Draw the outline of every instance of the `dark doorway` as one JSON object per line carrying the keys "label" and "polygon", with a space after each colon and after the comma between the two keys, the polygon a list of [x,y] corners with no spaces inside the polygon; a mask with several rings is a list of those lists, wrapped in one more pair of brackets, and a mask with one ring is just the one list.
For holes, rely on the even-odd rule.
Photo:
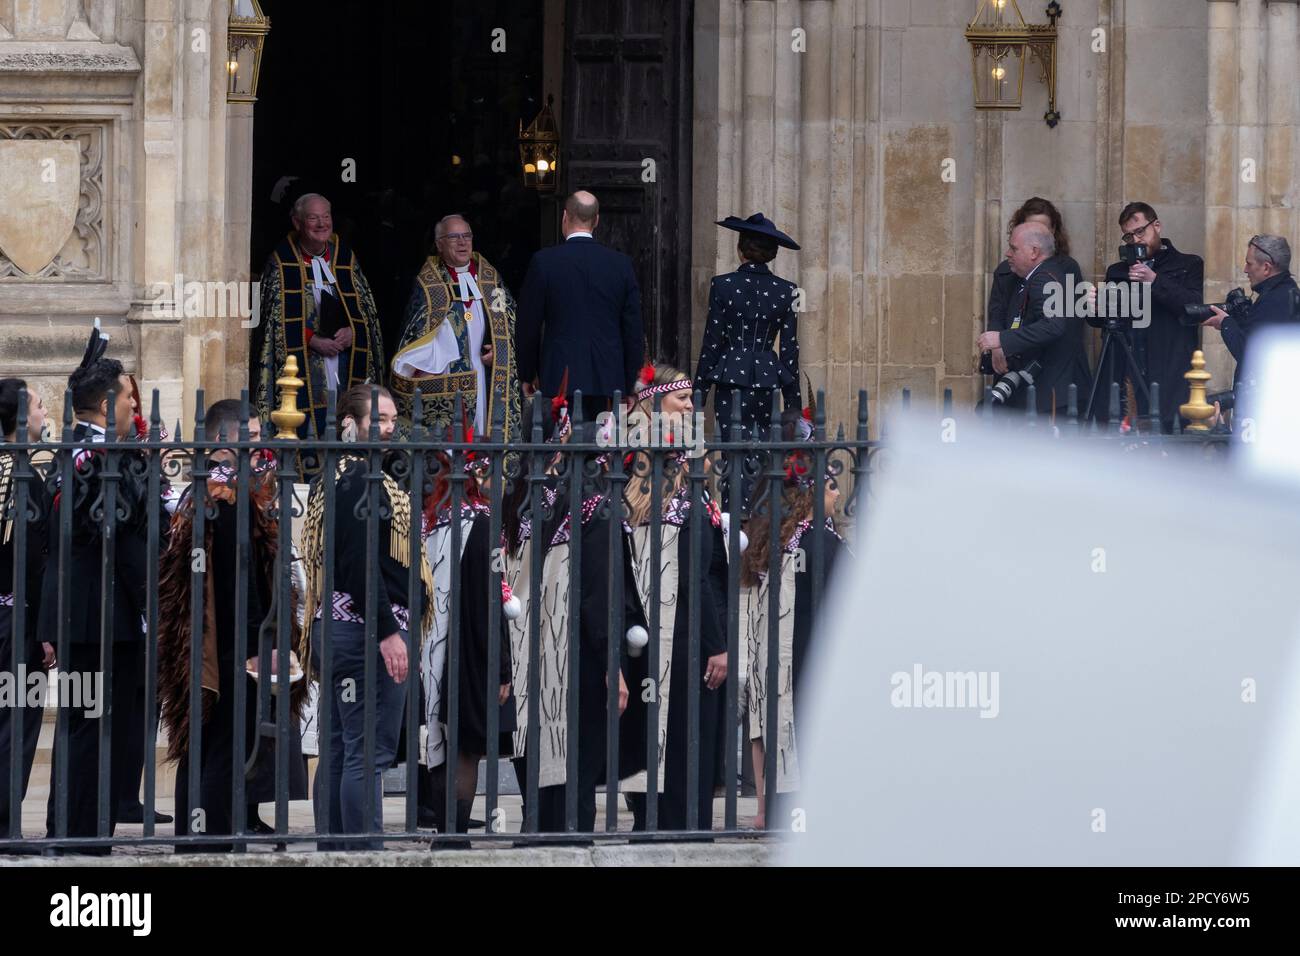
{"label": "dark doorway", "polygon": [[[375,294],[389,360],[396,346],[413,277],[432,248],[432,226],[443,214],[462,212],[472,224],[475,249],[500,268],[510,289],[518,293],[530,256],[540,246],[542,205],[537,193],[524,187],[519,176],[518,134],[520,119],[527,125],[542,107],[543,0],[476,0],[468,4],[400,3],[393,0],[340,0],[324,5],[285,0],[264,0],[263,8],[273,21],[261,71],[255,115],[251,269],[258,274],[270,252],[291,227],[288,212],[297,196],[317,191],[331,200],[336,231],[351,242]],[[505,52],[493,52],[494,29],[504,29]],[[344,175],[351,159],[356,176]]]}
{"label": "dark doorway", "polygon": [[648,356],[683,366],[691,357],[690,235],[691,231],[692,7],[690,0],[567,0],[560,175],[566,192],[586,187],[601,200],[601,223],[597,239],[632,256],[641,288]]}
{"label": "dark doorway", "polygon": [[[561,193],[545,197],[522,186],[516,137],[542,107],[544,0],[480,0],[464,5],[398,3],[394,0],[340,0],[325,7],[286,0],[265,0],[263,7],[272,20],[255,106],[251,268],[257,276],[268,254],[290,228],[288,208],[304,192],[321,192],[332,201],[336,230],[353,244],[377,300],[388,359],[396,347],[412,279],[431,249],[433,223],[454,211],[470,218],[477,250],[501,269],[508,285],[517,294],[533,251],[558,239],[554,201],[575,188],[590,188],[603,202],[599,240],[632,256],[641,288],[649,356],[684,365],[690,357],[691,0],[566,0],[561,117]],[[493,52],[493,30],[505,30],[505,52]],[[654,160],[654,179],[646,179],[646,160]]]}

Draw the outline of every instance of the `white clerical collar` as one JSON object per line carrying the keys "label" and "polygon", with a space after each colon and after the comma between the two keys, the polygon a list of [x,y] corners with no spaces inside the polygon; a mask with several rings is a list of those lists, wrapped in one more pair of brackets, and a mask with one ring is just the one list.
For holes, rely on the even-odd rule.
{"label": "white clerical collar", "polygon": [[581,237],[590,238],[588,239],[594,238],[592,232],[582,231],[573,231],[566,237],[566,241],[570,239]]}
{"label": "white clerical collar", "polygon": [[459,297],[462,302],[482,299],[482,295],[468,264],[464,266],[450,266],[453,275],[459,285]]}
{"label": "white clerical collar", "polygon": [[337,282],[330,269],[328,261],[321,255],[314,255],[310,253],[304,253],[309,256],[315,288],[319,290],[327,291],[333,294],[332,286]]}

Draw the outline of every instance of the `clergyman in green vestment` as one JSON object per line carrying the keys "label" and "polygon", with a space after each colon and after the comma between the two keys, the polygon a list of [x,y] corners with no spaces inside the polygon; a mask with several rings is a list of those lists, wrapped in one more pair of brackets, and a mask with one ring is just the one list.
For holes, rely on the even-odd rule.
{"label": "clergyman in green vestment", "polygon": [[464,413],[476,436],[486,436],[501,406],[504,434],[493,434],[494,441],[510,441],[520,435],[520,397],[517,381],[514,344],[516,304],[497,271],[482,255],[473,251],[471,226],[459,215],[446,216],[435,226],[436,254],[430,256],[419,271],[406,312],[403,335],[392,363],[391,386],[401,421],[409,428],[415,393],[420,392],[423,425],[453,433],[455,397],[461,395]]}

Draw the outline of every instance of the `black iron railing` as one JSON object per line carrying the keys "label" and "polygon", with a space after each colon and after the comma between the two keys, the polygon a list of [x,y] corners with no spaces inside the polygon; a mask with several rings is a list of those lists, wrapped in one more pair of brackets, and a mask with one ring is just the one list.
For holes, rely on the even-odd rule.
{"label": "black iron railing", "polygon": [[[0,851],[37,847],[72,851],[126,844],[165,844],[192,848],[314,842],[321,833],[289,825],[290,738],[301,730],[265,675],[273,653],[277,688],[292,687],[290,646],[308,629],[317,649],[322,703],[334,687],[331,607],[336,567],[327,557],[321,570],[320,624],[298,619],[305,585],[295,568],[293,517],[304,517],[303,475],[316,475],[324,505],[324,555],[332,555],[337,532],[334,473],[342,455],[360,457],[367,489],[355,515],[366,522],[364,618],[367,646],[379,644],[381,522],[393,513],[383,475],[394,479],[407,499],[412,557],[423,549],[425,514],[461,515],[470,479],[487,491],[491,542],[503,542],[503,512],[512,507],[531,532],[522,548],[494,548],[489,593],[482,596],[489,635],[499,634],[505,609],[495,597],[503,574],[528,554],[527,613],[522,619],[529,659],[527,693],[522,820],[502,819],[499,759],[501,720],[497,700],[501,646],[487,641],[485,830],[473,840],[571,841],[579,829],[583,685],[579,650],[584,623],[605,634],[604,814],[598,814],[592,839],[627,838],[620,812],[620,712],[615,687],[630,658],[624,574],[584,560],[580,518],[586,504],[603,521],[608,555],[622,556],[628,547],[625,494],[632,482],[651,490],[646,537],[654,561],[638,600],[646,614],[648,672],[656,682],[663,669],[660,606],[688,601],[685,643],[688,675],[701,674],[703,615],[712,614],[724,630],[728,666],[722,727],[722,835],[755,835],[739,820],[741,641],[780,645],[781,588],[766,588],[766,635],[750,635],[741,586],[742,509],[725,526],[725,600],[720,601],[702,563],[702,541],[716,517],[709,501],[750,502],[749,517],[767,516],[769,582],[782,575],[783,494],[794,459],[812,488],[811,528],[825,526],[827,483],[842,491],[837,518],[855,540],[866,538],[860,514],[882,442],[869,439],[867,395],[860,391],[852,438],[842,425],[828,438],[820,399],[809,437],[800,440],[775,411],[764,441],[726,442],[714,436],[687,455],[681,446],[628,447],[576,419],[567,443],[544,442],[543,404],[536,402],[526,440],[503,444],[499,419],[485,436],[434,434],[416,424],[398,440],[382,441],[377,423],[357,442],[341,441],[332,396],[323,440],[250,439],[248,398],[237,436],[209,434],[199,391],[190,436],[163,437],[155,389],[147,436],[90,444],[76,436],[68,395],[59,442],[0,445],[12,465],[4,516],[11,521],[15,572],[11,586],[13,635],[25,635],[35,613],[62,669],[94,629],[98,671],[106,706],[88,729],[61,699],[56,721],[49,834],[23,840],[20,808],[24,789],[21,759],[24,721],[42,720],[42,710],[7,707],[11,759],[5,781],[11,810]],[[158,791],[160,564],[175,522],[163,505],[165,491],[176,487],[192,502],[187,707],[191,716],[204,712],[203,663],[211,566],[206,525],[219,517],[208,483],[217,467],[233,473],[235,521],[233,634],[233,695],[229,833],[161,834],[153,823]],[[538,833],[543,701],[539,666],[558,594],[542,594],[549,531],[566,512],[570,517],[566,676],[564,830]],[[466,836],[418,827],[422,581],[419,561],[411,559],[407,584],[409,674],[405,684],[405,812],[383,833],[370,832],[372,791],[367,787],[363,832],[327,834],[332,846],[366,845],[375,840],[449,842]],[[131,701],[113,698],[115,673],[143,686],[143,781],[143,834],[112,833],[114,723],[131,717]],[[458,598],[447,605],[445,832],[456,818],[461,657],[466,624]],[[659,695],[652,686],[645,702],[645,838],[674,839],[711,830],[688,796],[685,830],[661,830]],[[1231,437],[1207,432],[1162,436],[1155,418],[1141,435],[1119,433],[1119,392],[1112,388],[1108,426],[1080,422],[1072,388],[1068,414],[1052,424],[1064,435],[1223,449]],[[275,741],[275,833],[249,833],[245,813],[249,758],[264,740]],[[250,588],[256,586],[252,512],[260,507],[279,529],[273,593],[262,622],[250,620]],[[678,482],[687,513],[688,556],[675,593],[661,579],[667,485]],[[763,779],[770,823],[778,797],[778,693],[766,693]],[[205,721],[190,719],[185,779],[176,779],[194,809],[202,784]],[[816,533],[806,556],[812,607],[819,608],[826,583],[825,538]],[[331,776],[332,707],[319,705],[317,781]],[[687,793],[715,786],[701,775],[702,750],[715,742],[687,734]],[[72,832],[69,799],[95,787],[94,832]],[[142,593],[142,635],[119,634],[117,602]],[[376,702],[373,692],[365,699],[364,756],[367,781],[375,769]],[[73,730],[96,735],[97,768],[71,765]],[[995,416],[987,392],[983,411],[996,420],[1043,429],[1031,390],[1024,416]],[[250,728],[246,666],[253,629],[260,672]],[[603,621],[584,621],[579,609],[595,587],[607,588]],[[256,500],[250,489],[268,454],[273,456],[271,500]],[[685,689],[688,728],[699,726],[702,680],[691,679]],[[787,681],[779,653],[768,653],[760,684],[773,689]],[[27,668],[25,641],[15,637],[4,665],[16,676]],[[98,547],[99,588],[80,578],[87,547]],[[315,787],[317,822],[330,820],[330,788]],[[461,555],[467,528],[451,519],[449,555]],[[460,597],[462,564],[449,561],[447,593]],[[381,661],[367,653],[363,685],[373,689]],[[40,577],[30,579],[23,571],[34,551],[46,562]],[[21,400],[17,436],[26,436],[26,402]],[[98,606],[73,609],[96,590]],[[445,501],[430,502],[433,487],[445,487]],[[940,412],[954,415],[950,391]],[[129,673],[115,654],[143,670]],[[413,420],[422,421],[418,395]]]}

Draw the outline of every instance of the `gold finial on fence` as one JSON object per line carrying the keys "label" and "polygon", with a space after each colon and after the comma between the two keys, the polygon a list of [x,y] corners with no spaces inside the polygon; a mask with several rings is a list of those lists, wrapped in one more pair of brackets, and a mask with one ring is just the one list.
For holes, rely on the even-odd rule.
{"label": "gold finial on fence", "polygon": [[298,439],[297,428],[305,422],[307,416],[298,408],[297,401],[298,392],[306,384],[298,375],[298,367],[295,355],[289,354],[283,373],[276,381],[280,396],[280,406],[271,413],[271,421],[279,428],[274,438],[294,440]]}
{"label": "gold finial on fence", "polygon": [[1209,431],[1214,423],[1215,411],[1214,406],[1206,402],[1206,388],[1213,375],[1206,371],[1204,353],[1200,350],[1195,350],[1192,357],[1192,369],[1184,374],[1184,378],[1189,382],[1189,401],[1179,407],[1179,413],[1191,423],[1187,425],[1187,431]]}

